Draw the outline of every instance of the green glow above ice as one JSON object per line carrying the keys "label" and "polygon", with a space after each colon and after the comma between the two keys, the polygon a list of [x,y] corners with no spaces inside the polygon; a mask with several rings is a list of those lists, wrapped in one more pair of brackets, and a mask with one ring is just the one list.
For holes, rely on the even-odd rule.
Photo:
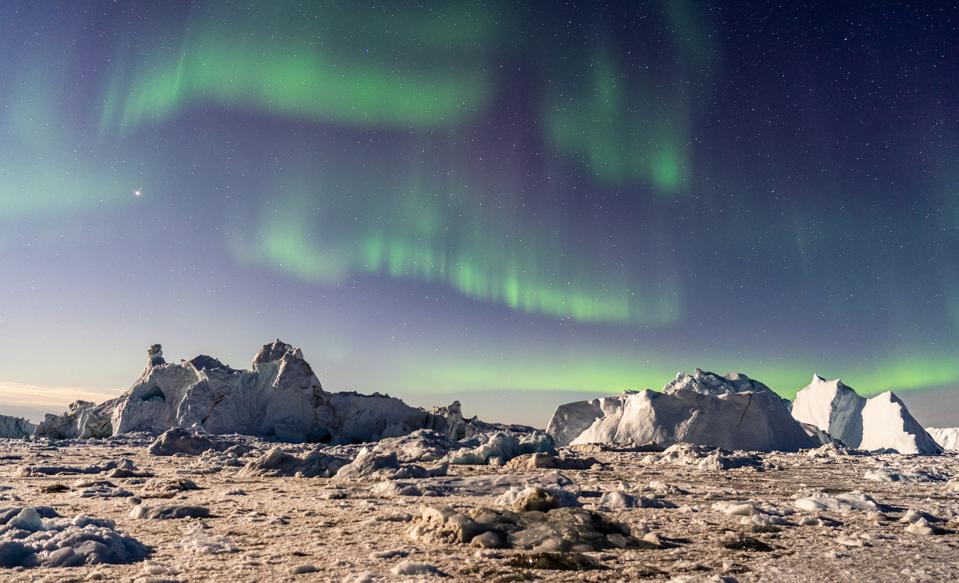
{"label": "green glow above ice", "polygon": [[[660,389],[681,371],[692,373],[697,366],[721,374],[728,372],[743,372],[764,383],[785,398],[794,399],[797,392],[808,384],[815,368],[811,363],[772,364],[754,359],[740,359],[719,355],[705,360],[684,358],[669,354],[647,353],[642,360],[580,346],[576,351],[576,357],[558,364],[556,355],[538,354],[535,350],[521,355],[511,355],[479,362],[472,358],[456,358],[437,363],[425,371],[418,367],[404,371],[398,383],[420,390],[439,392],[455,389],[466,391],[501,390],[550,390],[594,392],[598,394],[617,394],[627,390]],[[914,358],[895,356],[876,364],[862,364],[851,366],[843,361],[832,364],[836,371],[843,371],[842,380],[862,395],[867,396],[890,390],[900,393],[932,387],[949,386],[959,381],[959,366],[950,355],[930,355]],[[832,378],[834,374],[819,370],[819,374]]]}
{"label": "green glow above ice", "polygon": [[[408,187],[397,183],[397,195],[379,197],[373,209],[369,200],[350,197],[329,184],[340,183],[336,178],[311,180],[309,170],[301,169],[306,176],[282,178],[272,191],[286,193],[272,198],[250,224],[234,229],[229,246],[239,261],[251,264],[264,264],[295,277],[324,284],[342,283],[352,275],[387,276],[394,279],[423,281],[446,285],[469,298],[500,304],[519,311],[587,322],[659,325],[676,321],[681,313],[681,293],[671,273],[665,272],[646,281],[631,277],[614,266],[595,265],[590,258],[603,254],[601,249],[566,250],[559,216],[525,222],[517,209],[508,209],[506,197],[499,205],[483,205],[486,195],[466,188],[439,196],[440,186],[426,179]],[[390,192],[390,184],[378,187]]]}

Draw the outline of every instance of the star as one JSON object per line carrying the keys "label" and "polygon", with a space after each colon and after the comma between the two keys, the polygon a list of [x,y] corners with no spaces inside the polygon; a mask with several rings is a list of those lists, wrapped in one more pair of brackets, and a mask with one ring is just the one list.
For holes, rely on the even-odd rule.
{"label": "star", "polygon": [[137,189],[133,191],[134,196],[138,198],[142,196],[143,193],[141,189]]}

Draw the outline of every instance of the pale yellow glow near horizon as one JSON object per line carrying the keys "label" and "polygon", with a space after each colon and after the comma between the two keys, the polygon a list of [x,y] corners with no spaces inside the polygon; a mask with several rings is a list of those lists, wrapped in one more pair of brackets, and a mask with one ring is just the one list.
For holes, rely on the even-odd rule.
{"label": "pale yellow glow near horizon", "polygon": [[44,414],[49,413],[59,414],[65,411],[70,403],[79,400],[84,400],[99,403],[117,396],[124,390],[120,388],[113,389],[84,386],[41,385],[15,382],[0,381],[0,414],[25,417],[35,423],[43,419]]}

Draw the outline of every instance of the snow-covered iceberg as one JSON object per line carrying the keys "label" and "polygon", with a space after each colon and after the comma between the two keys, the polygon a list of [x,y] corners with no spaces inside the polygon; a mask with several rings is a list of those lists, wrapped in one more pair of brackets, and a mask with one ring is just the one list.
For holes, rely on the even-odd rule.
{"label": "snow-covered iceberg", "polygon": [[839,379],[828,380],[814,374],[811,383],[798,392],[792,406],[792,414],[798,421],[815,426],[851,447],[857,447],[862,440],[863,431],[862,422],[862,411],[866,403],[866,399],[847,386]]}
{"label": "snow-covered iceberg", "polygon": [[553,416],[547,430],[559,445],[593,443],[616,444],[657,442],[660,446],[683,442],[718,447],[730,450],[791,451],[818,446],[821,442],[811,435],[791,416],[788,401],[780,397],[765,385],[740,373],[730,373],[722,376],[697,369],[692,375],[681,373],[659,393],[649,390],[629,392],[619,396],[562,405]]}
{"label": "snow-covered iceberg", "polygon": [[28,420],[23,418],[5,415],[0,415],[0,438],[7,438],[18,439],[30,436],[37,427]]}
{"label": "snow-covered iceberg", "polygon": [[951,451],[959,451],[959,427],[943,428],[927,427],[926,430],[930,435],[944,450]]}
{"label": "snow-covered iceberg", "polygon": [[398,399],[379,394],[365,395],[353,392],[326,393],[299,349],[278,340],[264,346],[256,355],[249,370],[236,370],[211,357],[203,355],[176,364],[164,362],[159,344],[150,347],[146,370],[129,390],[121,396],[100,405],[84,402],[74,403],[68,412],[59,416],[48,415],[36,430],[36,435],[57,438],[103,437],[136,431],[144,431],[159,434],[173,427],[199,426],[212,434],[236,433],[269,437],[292,442],[346,443],[372,441],[385,437],[403,435],[419,429],[431,429],[458,439],[466,436],[469,422],[463,419],[458,404],[430,411],[407,405]]}
{"label": "snow-covered iceberg", "polygon": [[868,399],[862,412],[863,426],[863,439],[858,448],[866,450],[891,449],[903,454],[942,454],[942,449],[909,412],[902,400],[889,390]]}
{"label": "snow-covered iceberg", "polygon": [[902,400],[892,392],[885,392],[868,399],[859,395],[839,379],[827,380],[815,374],[810,384],[798,392],[792,407],[792,414],[798,421],[813,425],[850,447],[872,451],[877,450],[894,450],[903,454],[938,454],[943,450],[909,412]]}
{"label": "snow-covered iceberg", "polygon": [[622,409],[624,398],[636,391],[629,391],[622,396],[602,397],[590,400],[573,402],[561,405],[556,410],[548,422],[546,432],[552,436],[557,446],[564,446],[568,445],[590,427],[596,420],[615,413]]}

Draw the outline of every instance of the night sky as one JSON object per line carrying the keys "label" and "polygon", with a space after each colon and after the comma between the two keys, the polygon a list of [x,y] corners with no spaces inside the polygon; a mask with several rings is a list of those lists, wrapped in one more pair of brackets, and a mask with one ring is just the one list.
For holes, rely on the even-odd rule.
{"label": "night sky", "polygon": [[71,386],[114,392],[134,382],[150,343],[161,342],[170,360],[208,352],[243,367],[261,344],[278,337],[302,347],[326,388],[386,392],[424,403],[453,392],[473,395],[467,404],[545,425],[540,395],[660,387],[681,369],[741,370],[790,397],[814,374],[840,377],[861,392],[959,387],[959,7],[950,2],[764,2],[486,3],[3,1],[0,8],[0,379],[36,403]]}

